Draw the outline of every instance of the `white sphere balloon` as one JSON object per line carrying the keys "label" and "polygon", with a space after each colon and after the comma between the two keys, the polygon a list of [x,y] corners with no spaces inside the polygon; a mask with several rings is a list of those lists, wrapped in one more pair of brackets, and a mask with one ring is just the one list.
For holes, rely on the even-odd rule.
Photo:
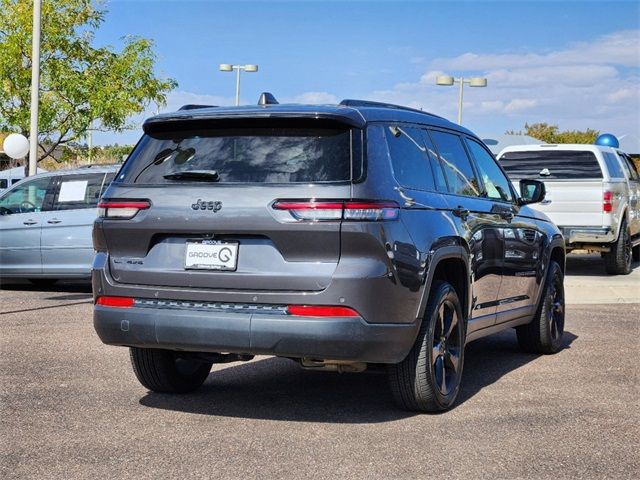
{"label": "white sphere balloon", "polygon": [[29,141],[24,135],[13,133],[6,137],[3,143],[3,149],[6,155],[14,159],[20,159],[26,156],[29,151]]}

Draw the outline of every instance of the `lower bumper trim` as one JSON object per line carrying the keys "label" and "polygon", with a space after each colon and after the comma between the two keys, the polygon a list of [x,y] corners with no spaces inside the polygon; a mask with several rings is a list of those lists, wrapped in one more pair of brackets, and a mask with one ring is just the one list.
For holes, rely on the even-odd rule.
{"label": "lower bumper trim", "polygon": [[122,309],[96,306],[94,308],[94,327],[100,338],[105,344],[200,352],[223,352],[290,357],[356,361],[372,363],[396,363],[401,361],[411,349],[417,333],[418,324],[369,324],[359,317],[304,317],[263,313],[191,311],[184,309],[164,309],[147,306]]}

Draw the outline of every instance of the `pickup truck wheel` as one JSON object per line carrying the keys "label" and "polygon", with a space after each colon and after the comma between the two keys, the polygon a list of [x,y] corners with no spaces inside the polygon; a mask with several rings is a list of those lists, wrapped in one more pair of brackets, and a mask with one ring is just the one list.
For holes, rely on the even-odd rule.
{"label": "pickup truck wheel", "polygon": [[186,393],[197,389],[204,383],[211,369],[212,363],[180,358],[177,353],[169,350],[137,348],[133,347],[130,350],[130,358],[134,372],[140,383],[148,389],[156,392],[169,393]]}
{"label": "pickup truck wheel", "polygon": [[609,274],[616,275],[621,274],[625,275],[631,273],[632,253],[632,248],[629,229],[626,220],[621,224],[620,233],[618,239],[612,244],[611,251],[604,255],[604,260],[606,272]]}
{"label": "pickup truck wheel", "polygon": [[544,288],[534,320],[530,323],[516,328],[518,343],[523,350],[530,353],[545,354],[557,353],[562,347],[562,338],[564,330],[565,308],[564,286],[563,281],[564,277],[560,265],[554,261],[550,261]]}
{"label": "pickup truck wheel", "polygon": [[391,390],[395,401],[403,409],[420,412],[433,412],[446,410],[452,406],[459,392],[463,365],[465,324],[459,299],[454,288],[449,283],[437,281],[432,288],[424,319],[413,347],[407,356],[403,361],[388,368],[388,373]]}

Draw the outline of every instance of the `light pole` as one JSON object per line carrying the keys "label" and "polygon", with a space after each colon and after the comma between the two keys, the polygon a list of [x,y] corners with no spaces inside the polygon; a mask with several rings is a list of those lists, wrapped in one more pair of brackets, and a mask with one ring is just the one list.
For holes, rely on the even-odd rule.
{"label": "light pole", "polygon": [[41,26],[41,0],[34,0],[33,5],[32,53],[31,105],[30,116],[30,135],[29,139],[30,143],[28,176],[34,176],[37,172],[38,146],[38,123],[39,101],[40,71],[40,48]]}
{"label": "light pole", "polygon": [[487,79],[482,77],[473,77],[466,79],[462,77],[457,78],[447,75],[441,75],[436,78],[436,84],[440,86],[453,86],[455,82],[460,84],[459,92],[458,107],[458,124],[462,125],[462,113],[464,84],[467,83],[471,87],[487,87]]}
{"label": "light pole", "polygon": [[235,69],[237,73],[236,80],[236,101],[235,105],[238,106],[240,103],[240,74],[241,70],[243,70],[250,73],[258,71],[258,65],[252,64],[242,65],[220,64],[219,69],[224,72],[231,72]]}

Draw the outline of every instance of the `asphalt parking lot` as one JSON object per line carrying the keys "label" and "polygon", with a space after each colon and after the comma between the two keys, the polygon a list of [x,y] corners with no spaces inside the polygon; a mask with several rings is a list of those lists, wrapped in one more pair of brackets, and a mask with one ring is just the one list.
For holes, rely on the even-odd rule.
{"label": "asphalt parking lot", "polygon": [[[638,355],[640,351],[640,304],[632,303],[640,269],[637,265],[632,276],[622,280],[630,289],[624,303],[600,304],[577,300],[567,309],[566,348],[553,357],[520,353],[511,330],[468,345],[462,391],[456,409],[440,415],[412,415],[397,410],[392,404],[383,373],[341,374],[304,371],[288,360],[260,357],[249,363],[216,366],[199,393],[178,397],[150,393],[137,383],[130,368],[127,349],[103,346],[93,331],[89,287],[68,283],[45,291],[25,284],[4,284],[0,294],[0,445],[2,478],[505,478],[637,478],[640,462]],[[580,259],[569,262],[568,299],[580,299],[591,275],[596,288],[601,279],[598,267]]]}

